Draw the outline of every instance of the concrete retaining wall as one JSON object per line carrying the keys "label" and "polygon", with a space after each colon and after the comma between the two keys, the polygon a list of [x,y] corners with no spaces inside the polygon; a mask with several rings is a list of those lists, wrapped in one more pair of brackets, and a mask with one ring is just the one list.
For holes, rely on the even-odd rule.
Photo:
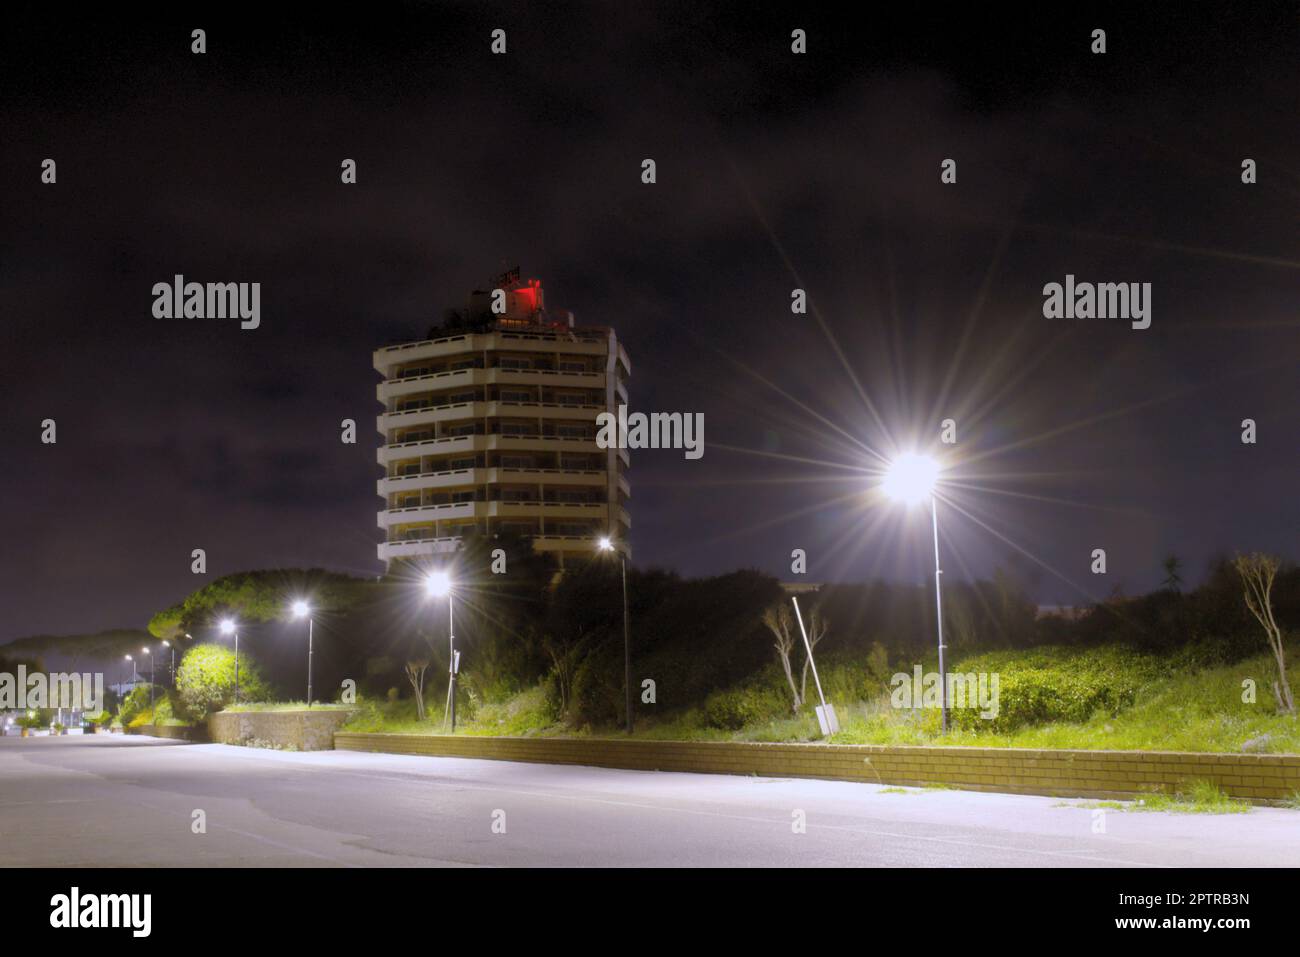
{"label": "concrete retaining wall", "polygon": [[281,711],[218,712],[208,718],[208,733],[213,742],[229,744],[257,744],[305,751],[333,749],[334,732],[354,713],[348,710],[328,709]]}
{"label": "concrete retaining wall", "polygon": [[126,733],[144,735],[178,740],[197,741],[208,740],[204,728],[185,726],[165,726],[143,725],[138,727],[128,729]]}
{"label": "concrete retaining wall", "polygon": [[386,734],[338,732],[334,740],[338,749],[654,770],[820,778],[912,786],[944,784],[964,789],[1070,797],[1127,798],[1153,791],[1172,792],[1195,779],[1212,781],[1228,794],[1260,803],[1290,798],[1300,791],[1300,755],[1210,754],[1206,753],[1011,749],[997,748],[643,741],[612,739],[578,739]]}

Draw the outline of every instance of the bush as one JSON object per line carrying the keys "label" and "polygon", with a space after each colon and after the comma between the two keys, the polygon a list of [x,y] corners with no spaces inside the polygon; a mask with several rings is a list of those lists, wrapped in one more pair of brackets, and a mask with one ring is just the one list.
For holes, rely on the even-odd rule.
{"label": "bush", "polygon": [[[180,708],[187,718],[203,721],[207,716],[234,701],[236,661],[233,650],[220,645],[203,644],[188,650],[177,669],[176,682]],[[241,701],[267,700],[272,695],[260,670],[244,652],[239,654],[239,693]]]}
{"label": "bush", "polygon": [[705,722],[710,727],[725,730],[739,730],[752,723],[763,722],[779,716],[788,717],[791,712],[787,698],[766,687],[753,685],[743,688],[715,692],[706,698],[703,706]]}
{"label": "bush", "polygon": [[956,727],[971,730],[987,730],[1004,733],[1028,726],[1060,722],[1085,722],[1098,713],[1110,715],[1133,705],[1143,687],[1158,677],[1163,667],[1157,659],[1125,647],[1107,647],[1082,650],[1047,647],[1016,653],[992,653],[961,661],[950,669],[954,673],[997,673],[999,677],[999,712],[992,720],[981,718],[978,708],[955,709],[950,713]]}
{"label": "bush", "polygon": [[125,698],[119,711],[118,718],[124,726],[138,726],[136,720],[140,715],[150,712],[150,685],[137,685]]}

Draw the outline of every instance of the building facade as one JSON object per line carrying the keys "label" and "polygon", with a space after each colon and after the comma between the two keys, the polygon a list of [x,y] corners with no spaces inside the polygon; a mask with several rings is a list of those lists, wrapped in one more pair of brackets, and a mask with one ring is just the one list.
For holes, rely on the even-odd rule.
{"label": "building facade", "polygon": [[608,537],[627,555],[630,529],[628,451],[598,447],[596,416],[626,404],[629,357],[611,328],[578,326],[572,316],[547,313],[540,281],[515,279],[495,296],[505,312],[491,313],[492,293],[475,293],[459,327],[436,330],[434,338],[389,346],[375,351],[372,364],[383,378],[376,391],[383,409],[376,422],[381,435],[378,524],[385,534],[377,553],[385,564],[455,550],[462,536],[473,530],[489,536],[502,532],[531,537],[536,551],[554,553],[562,566],[593,557],[601,538]]}

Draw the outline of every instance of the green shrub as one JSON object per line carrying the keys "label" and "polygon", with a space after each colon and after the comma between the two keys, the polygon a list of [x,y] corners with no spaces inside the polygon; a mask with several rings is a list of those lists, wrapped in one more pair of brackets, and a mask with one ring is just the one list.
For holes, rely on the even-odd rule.
{"label": "green shrub", "polygon": [[1003,733],[1030,726],[1060,722],[1083,723],[1098,714],[1113,715],[1134,704],[1140,691],[1158,677],[1163,669],[1158,659],[1122,646],[1079,650],[1045,647],[1017,652],[996,652],[962,660],[950,669],[953,673],[997,673],[999,677],[998,714],[994,719],[983,719],[978,708],[955,709],[950,713],[955,726],[967,730]]}
{"label": "green shrub", "polygon": [[791,712],[788,697],[783,697],[768,687],[751,685],[741,688],[714,692],[706,698],[703,707],[704,719],[707,726],[723,730],[739,730],[752,723],[766,721],[778,716],[789,717]]}
{"label": "green shrub", "polygon": [[150,685],[141,684],[136,686],[124,699],[118,714],[118,718],[125,727],[139,726],[136,720],[141,714],[150,710]]}
{"label": "green shrub", "polygon": [[[222,645],[202,644],[188,650],[177,669],[176,682],[180,708],[186,718],[200,721],[234,700],[235,690],[236,659],[233,650]],[[270,699],[271,693],[259,668],[242,650],[239,656],[239,693],[241,701],[256,701]]]}

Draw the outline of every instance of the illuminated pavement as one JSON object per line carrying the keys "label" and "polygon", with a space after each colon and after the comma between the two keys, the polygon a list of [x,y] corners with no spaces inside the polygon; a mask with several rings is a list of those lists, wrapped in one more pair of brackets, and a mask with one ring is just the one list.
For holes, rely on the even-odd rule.
{"label": "illuminated pavement", "polygon": [[[1094,811],[1049,798],[938,791],[887,792],[879,785],[714,775],[645,772],[347,752],[287,753],[117,735],[0,740],[0,864],[12,866],[294,865],[737,866],[1293,866],[1300,862],[1300,811],[1266,808],[1225,816],[1106,812],[1104,834],[1093,833]],[[192,833],[193,811],[206,812],[206,834]],[[505,834],[492,831],[497,811],[504,812]],[[793,833],[799,810],[806,817],[806,833]]]}

